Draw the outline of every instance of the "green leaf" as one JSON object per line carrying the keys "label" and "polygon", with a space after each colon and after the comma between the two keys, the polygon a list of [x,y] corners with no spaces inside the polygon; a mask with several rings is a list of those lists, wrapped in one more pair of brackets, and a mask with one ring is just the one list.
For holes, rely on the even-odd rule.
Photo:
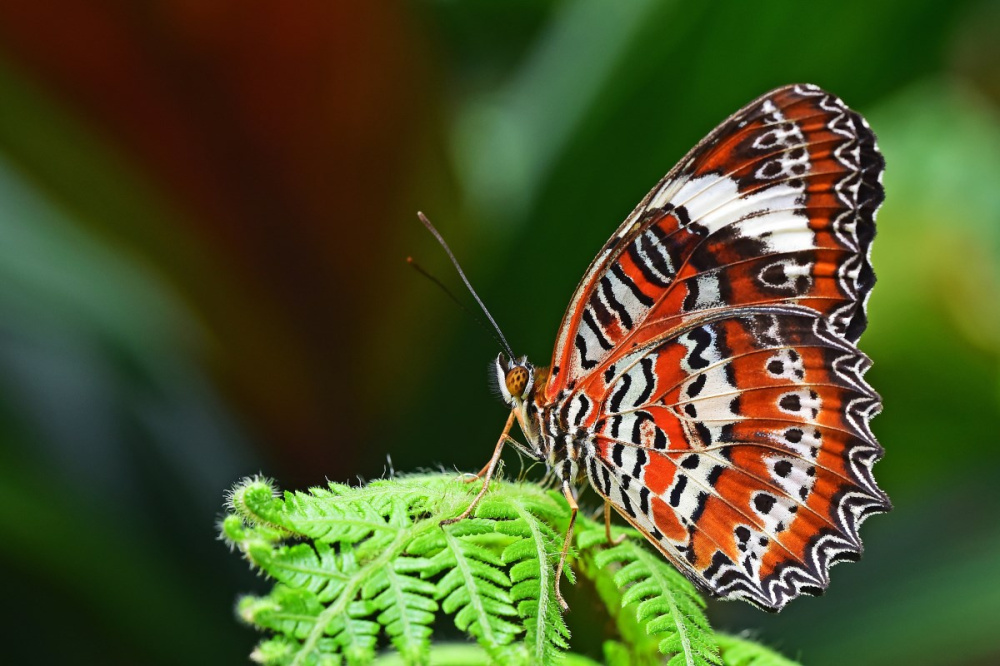
{"label": "green leaf", "polygon": [[[477,641],[487,662],[506,666],[592,663],[569,652],[572,638],[556,600],[555,572],[570,519],[566,499],[532,484],[493,482],[471,517],[442,526],[442,521],[459,517],[470,505],[478,488],[447,475],[424,475],[377,481],[359,488],[336,484],[301,492],[278,493],[272,482],[259,477],[247,479],[230,492],[227,515],[222,522],[222,537],[276,584],[267,595],[242,597],[237,607],[242,620],[268,633],[251,655],[258,663],[288,666],[373,663],[380,648],[391,646],[401,664],[435,664],[448,651],[432,642],[434,622],[442,614],[450,616],[458,629]],[[580,514],[576,523],[575,550],[570,549],[566,578],[571,580],[573,566],[592,581],[621,635],[608,637],[604,649],[607,663],[663,664],[695,666],[788,664],[779,655],[743,639],[716,636],[704,615],[704,603],[688,581],[630,530],[615,530],[629,539],[609,547],[603,527]]]}
{"label": "green leaf", "polygon": [[510,519],[497,522],[496,531],[519,538],[504,549],[502,556],[503,563],[510,567],[511,597],[524,624],[526,632],[525,640],[530,652],[532,663],[541,664],[553,663],[560,651],[569,648],[569,632],[557,602],[554,562],[560,551],[563,537],[542,520],[540,516],[568,521],[568,512],[543,494],[537,497],[526,495],[519,497],[493,498],[480,506],[476,515]]}
{"label": "green leaf", "polygon": [[[668,663],[672,666],[679,664],[690,666],[716,666],[721,663],[715,637],[704,614],[704,602],[690,583],[658,553],[651,552],[631,537],[621,543],[599,551],[594,556],[594,565],[599,572],[613,571],[612,577],[621,594],[621,606],[634,606],[635,617],[648,635],[659,638],[658,651],[671,657]],[[581,540],[588,545],[595,545],[605,539],[603,526],[590,525],[586,539]]]}
{"label": "green leaf", "polygon": [[408,663],[425,663],[427,658],[431,628],[439,604],[432,599],[436,586],[411,574],[419,568],[413,565],[424,561],[413,558],[401,558],[376,573],[363,587],[361,596],[372,601],[373,607],[381,611],[375,620],[384,627],[393,644]]}

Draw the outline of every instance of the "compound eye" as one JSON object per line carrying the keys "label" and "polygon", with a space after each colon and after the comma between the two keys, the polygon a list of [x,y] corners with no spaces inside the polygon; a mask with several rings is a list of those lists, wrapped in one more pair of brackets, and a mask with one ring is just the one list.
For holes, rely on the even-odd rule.
{"label": "compound eye", "polygon": [[529,374],[527,369],[522,366],[515,366],[506,373],[505,382],[507,389],[512,396],[522,397],[527,387],[529,379]]}

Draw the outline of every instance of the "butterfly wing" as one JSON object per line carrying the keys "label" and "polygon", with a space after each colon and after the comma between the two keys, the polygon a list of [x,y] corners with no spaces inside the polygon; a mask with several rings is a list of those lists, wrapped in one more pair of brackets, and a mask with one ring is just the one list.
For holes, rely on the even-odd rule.
{"label": "butterfly wing", "polygon": [[793,85],[770,92],[738,111],[699,143],[640,203],[594,260],[573,296],[558,334],[546,396],[549,401],[606,365],[610,356],[643,344],[706,313],[751,305],[799,304],[812,309],[829,320],[835,333],[855,342],[866,325],[864,302],[875,280],[867,254],[874,234],[874,215],[884,196],[880,180],[884,164],[866,121],[837,98],[811,85]]}
{"label": "butterfly wing", "polygon": [[718,596],[742,597],[764,608],[777,609],[801,593],[817,593],[827,586],[830,565],[860,554],[859,526],[866,516],[889,509],[888,500],[872,479],[871,468],[883,453],[867,426],[881,400],[862,377],[870,361],[853,346],[866,324],[864,305],[875,279],[868,259],[876,210],[884,197],[880,181],[884,164],[867,123],[835,97],[815,87],[802,85],[778,89],[754,101],[720,125],[653,189],[598,255],[574,295],[559,335],[546,395],[551,405],[585,405],[572,411],[593,435],[583,463],[592,485],[692,580]]}
{"label": "butterfly wing", "polygon": [[717,596],[744,598],[764,608],[777,609],[802,592],[817,593],[827,587],[829,567],[838,560],[856,559],[862,548],[857,529],[866,516],[888,510],[889,502],[872,477],[872,466],[882,453],[867,424],[880,408],[879,398],[862,377],[870,361],[809,308],[794,308],[748,308],[739,314],[720,316],[616,360],[605,386],[585,466],[592,485],[690,578]]}

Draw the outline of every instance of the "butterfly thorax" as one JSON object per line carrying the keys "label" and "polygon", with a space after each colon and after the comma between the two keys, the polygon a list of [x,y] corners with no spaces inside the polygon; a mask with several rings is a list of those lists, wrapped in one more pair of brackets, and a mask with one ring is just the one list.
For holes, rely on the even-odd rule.
{"label": "butterfly thorax", "polygon": [[566,418],[566,405],[560,400],[540,406],[538,413],[540,436],[540,447],[545,453],[545,461],[548,467],[553,470],[561,481],[568,481],[575,486],[579,475],[579,462],[586,452],[592,448],[592,433],[584,427],[570,423]]}
{"label": "butterfly thorax", "polygon": [[508,360],[501,354],[496,361],[496,379],[502,398],[514,411],[520,427],[527,441],[527,448],[521,448],[523,453],[546,464],[562,480],[569,480],[572,484],[578,477],[578,461],[588,446],[590,433],[576,422],[577,416],[571,404],[562,399],[546,402],[545,392],[550,373],[548,367],[536,367],[524,358]]}

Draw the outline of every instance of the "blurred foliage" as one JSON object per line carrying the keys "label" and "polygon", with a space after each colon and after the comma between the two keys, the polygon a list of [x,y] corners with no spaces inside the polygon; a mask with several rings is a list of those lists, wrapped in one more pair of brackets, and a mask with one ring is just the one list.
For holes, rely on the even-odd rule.
{"label": "blurred foliage", "polygon": [[[232,620],[234,598],[259,586],[214,540],[220,488],[262,469],[289,487],[382,474],[387,466],[480,468],[505,416],[486,388],[486,365],[496,352],[488,337],[404,265],[408,253],[453,285],[447,264],[412,216],[420,208],[443,230],[517,350],[544,364],[574,284],[613,228],[677,158],[727,114],[771,87],[797,80],[821,84],[867,115],[889,165],[873,260],[879,277],[862,346],[876,362],[868,377],[884,397],[885,411],[873,425],[888,454],[875,471],[897,509],[866,524],[863,562],[837,569],[825,598],[799,600],[774,617],[740,604],[710,604],[714,626],[756,630],[759,639],[808,664],[977,664],[998,662],[1000,492],[992,476],[1000,455],[1000,112],[1000,3],[986,0],[747,4],[585,0],[266,4],[65,0],[58,5],[0,0],[0,520],[7,604],[5,657],[13,663],[243,663],[256,637]],[[585,642],[603,618],[583,611],[567,617],[574,635]]]}

